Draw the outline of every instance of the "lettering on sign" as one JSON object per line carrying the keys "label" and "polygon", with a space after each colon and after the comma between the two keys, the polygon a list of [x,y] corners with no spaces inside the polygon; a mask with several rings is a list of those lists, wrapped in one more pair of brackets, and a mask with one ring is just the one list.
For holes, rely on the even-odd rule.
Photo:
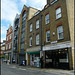
{"label": "lettering on sign", "polygon": [[63,62],[64,64],[64,62],[68,63],[68,59],[59,59],[59,62]]}
{"label": "lettering on sign", "polygon": [[52,59],[46,59],[46,62],[52,62]]}

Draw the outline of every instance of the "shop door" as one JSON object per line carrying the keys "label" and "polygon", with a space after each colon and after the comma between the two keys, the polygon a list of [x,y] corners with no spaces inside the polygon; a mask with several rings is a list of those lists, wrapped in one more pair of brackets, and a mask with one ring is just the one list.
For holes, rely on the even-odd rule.
{"label": "shop door", "polygon": [[59,60],[58,53],[57,51],[53,51],[53,56],[52,60],[53,64],[53,68],[58,68],[59,64]]}

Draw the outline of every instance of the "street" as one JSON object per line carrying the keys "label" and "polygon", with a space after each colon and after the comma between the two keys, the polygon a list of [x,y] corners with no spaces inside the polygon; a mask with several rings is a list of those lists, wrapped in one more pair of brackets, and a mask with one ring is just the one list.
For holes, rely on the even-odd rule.
{"label": "street", "polygon": [[35,70],[27,68],[17,67],[13,65],[12,67],[12,65],[2,64],[1,67],[1,75],[74,75],[72,74],[67,74],[61,73],[63,74],[59,73],[60,74],[53,72],[49,73],[49,72],[39,70]]}

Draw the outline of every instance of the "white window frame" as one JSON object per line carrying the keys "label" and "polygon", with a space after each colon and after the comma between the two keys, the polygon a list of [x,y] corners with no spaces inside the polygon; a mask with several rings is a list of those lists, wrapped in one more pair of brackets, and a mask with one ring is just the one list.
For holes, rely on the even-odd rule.
{"label": "white window frame", "polygon": [[[62,34],[63,36],[63,26],[58,26],[57,28],[58,40],[61,39],[65,38],[63,37],[60,38],[59,34]],[[61,29],[58,28],[62,27],[61,28]]]}
{"label": "white window frame", "polygon": [[47,32],[46,30],[46,42],[51,42],[49,41],[51,40],[48,41],[48,37],[50,39],[50,35],[47,34],[51,32],[50,31],[49,29]]}
{"label": "white window frame", "polygon": [[7,37],[7,42],[8,40],[8,35]]}
{"label": "white window frame", "polygon": [[32,32],[32,24],[30,24],[30,32]]}
{"label": "white window frame", "polygon": [[46,16],[45,14],[45,24],[48,24],[50,22],[49,15],[48,13]]}
{"label": "white window frame", "polygon": [[32,46],[32,37],[30,37],[29,44],[29,46]]}
{"label": "white window frame", "polygon": [[62,17],[61,12],[61,7],[60,7],[56,9],[56,19],[58,19]]}
{"label": "white window frame", "polygon": [[11,33],[10,35],[10,40],[11,38]]}
{"label": "white window frame", "polygon": [[36,29],[40,28],[39,27],[39,20],[37,20],[36,23]]}
{"label": "white window frame", "polygon": [[36,37],[36,45],[39,45],[39,34],[37,34]]}
{"label": "white window frame", "polygon": [[9,50],[11,48],[11,44],[9,42]]}
{"label": "white window frame", "polygon": [[8,44],[6,44],[6,51],[8,48]]}

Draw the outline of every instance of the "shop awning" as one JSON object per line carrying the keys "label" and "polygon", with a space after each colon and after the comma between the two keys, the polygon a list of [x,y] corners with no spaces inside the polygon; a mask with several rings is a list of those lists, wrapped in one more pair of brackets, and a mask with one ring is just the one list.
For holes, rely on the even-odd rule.
{"label": "shop awning", "polygon": [[27,54],[37,54],[41,52],[39,51],[35,51],[31,52],[27,52]]}

